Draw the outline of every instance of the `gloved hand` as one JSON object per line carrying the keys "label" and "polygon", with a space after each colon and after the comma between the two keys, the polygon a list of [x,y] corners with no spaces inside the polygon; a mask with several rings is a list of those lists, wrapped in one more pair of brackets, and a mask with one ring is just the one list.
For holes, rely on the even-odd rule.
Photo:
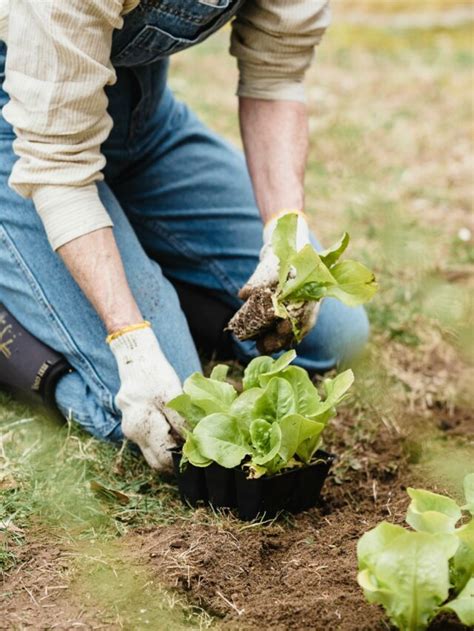
{"label": "gloved hand", "polygon": [[[291,346],[296,342],[291,322],[275,316],[272,303],[272,296],[277,288],[278,278],[279,261],[272,248],[271,241],[278,219],[283,215],[279,215],[268,222],[265,226],[263,232],[263,246],[260,252],[260,261],[254,272],[239,292],[239,297],[246,301],[229,323],[229,327],[239,339],[256,339],[258,348],[261,352],[270,354]],[[302,337],[315,325],[319,308],[319,302],[308,301],[291,305],[288,310],[296,323]],[[305,216],[298,211],[296,246],[297,252],[310,242],[309,235],[309,229]]]}
{"label": "gloved hand", "polygon": [[116,398],[116,403],[122,413],[122,430],[124,435],[139,446],[145,458],[151,467],[163,472],[172,471],[172,458],[168,450],[176,445],[176,439],[182,434],[184,422],[178,413],[166,407],[167,402],[182,392],[180,380],[164,355],[152,329],[148,327],[109,336],[108,342],[117,362],[121,385]]}

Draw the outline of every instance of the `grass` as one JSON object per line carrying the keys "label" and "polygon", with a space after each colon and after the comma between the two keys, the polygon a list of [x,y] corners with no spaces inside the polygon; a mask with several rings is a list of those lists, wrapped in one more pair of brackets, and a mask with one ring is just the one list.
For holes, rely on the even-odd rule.
{"label": "grass", "polygon": [[[449,419],[471,406],[470,381],[473,355],[472,304],[469,298],[473,272],[472,221],[472,102],[468,89],[472,81],[472,31],[466,27],[418,31],[336,24],[322,45],[308,81],[311,134],[312,140],[307,178],[308,209],[314,229],[325,244],[334,241],[345,228],[353,235],[351,252],[376,270],[382,289],[369,308],[374,338],[364,363],[356,367],[359,388],[351,404],[355,422],[348,444],[347,468],[359,466],[350,460],[350,443],[367,436],[381,422],[405,431],[414,419],[425,419],[425,431],[440,413]],[[22,559],[22,549],[38,536],[67,550],[77,599],[101,608],[107,621],[128,628],[138,619],[141,628],[166,614],[169,628],[212,626],[211,618],[155,585],[136,559],[124,557],[119,538],[143,526],[162,526],[191,514],[179,504],[175,487],[153,475],[138,457],[92,439],[72,424],[62,426],[4,397],[0,401],[0,571],[11,572]],[[198,49],[176,56],[171,81],[176,92],[190,103],[207,123],[239,144],[233,92],[236,82],[235,62],[226,55],[228,33],[222,32]],[[433,438],[415,449],[433,480],[446,479],[457,489],[463,474],[471,467],[472,444],[442,444]],[[447,468],[443,456],[448,448],[457,466]],[[153,610],[141,612],[148,600],[144,595],[154,596]],[[359,2],[357,9],[374,9],[374,3]],[[413,2],[397,2],[398,9],[411,9]],[[427,9],[454,3],[426,2]],[[383,3],[383,10],[392,10],[396,3]],[[221,519],[210,513],[206,519]]]}
{"label": "grass", "polygon": [[124,555],[123,548],[116,542],[93,542],[87,541],[75,547],[74,554],[76,558],[75,589],[76,597],[89,602],[94,607],[100,608],[106,612],[103,622],[132,629],[152,628],[159,624],[159,628],[170,629],[180,631],[192,627],[207,630],[212,624],[212,618],[200,609],[189,607],[185,599],[164,590],[154,579],[147,568],[129,555]]}
{"label": "grass", "polygon": [[402,12],[410,12],[413,14],[422,14],[427,11],[441,10],[442,11],[465,7],[470,7],[470,2],[465,0],[417,0],[415,9],[413,0],[353,0],[349,3],[345,0],[334,0],[336,7],[342,10],[347,10],[349,4],[351,10],[363,11],[369,14],[375,14],[379,13],[390,14],[394,14]]}
{"label": "grass", "polygon": [[[127,449],[119,452],[115,446],[97,441],[72,424],[61,424],[55,420],[35,415],[28,418],[2,421],[2,434],[6,445],[3,452],[4,480],[13,481],[2,492],[2,517],[11,520],[21,529],[34,521],[67,538],[70,534],[72,541],[100,536],[112,538],[126,532],[129,526],[136,527],[152,523],[163,523],[176,516],[179,505],[175,487],[152,475],[142,459]],[[16,405],[9,405],[10,413],[15,415]],[[25,421],[18,425],[19,420]]]}
{"label": "grass", "polygon": [[0,549],[0,574],[13,569],[19,560],[18,553],[25,541],[40,540],[66,551],[69,568],[73,568],[67,581],[73,584],[74,597],[101,613],[101,621],[125,628],[144,628],[148,625],[164,624],[164,628],[181,629],[188,628],[203,629],[211,626],[212,618],[202,611],[189,605],[186,600],[166,591],[154,582],[140,562],[116,543],[117,537],[125,535],[129,529],[151,524],[162,525],[179,517],[186,519],[187,512],[178,501],[175,487],[153,476],[142,460],[128,450],[121,453],[113,446],[96,441],[71,424],[61,425],[56,421],[35,414],[3,399],[1,423],[3,444],[1,478],[0,533],[3,537]]}

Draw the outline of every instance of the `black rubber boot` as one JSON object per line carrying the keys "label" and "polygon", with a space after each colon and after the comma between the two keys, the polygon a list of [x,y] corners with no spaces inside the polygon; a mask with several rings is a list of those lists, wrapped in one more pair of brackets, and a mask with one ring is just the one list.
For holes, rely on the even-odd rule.
{"label": "black rubber boot", "polygon": [[55,390],[58,380],[71,370],[69,364],[63,357],[31,335],[0,303],[0,387],[29,402],[44,404],[51,408],[56,408],[55,397]]}

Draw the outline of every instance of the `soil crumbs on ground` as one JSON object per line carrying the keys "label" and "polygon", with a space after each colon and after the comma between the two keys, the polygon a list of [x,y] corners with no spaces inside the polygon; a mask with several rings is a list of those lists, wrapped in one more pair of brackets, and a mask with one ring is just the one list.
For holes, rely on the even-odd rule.
{"label": "soil crumbs on ground", "polygon": [[[319,507],[297,516],[286,516],[269,523],[242,523],[230,514],[217,519],[209,509],[198,509],[184,520],[153,529],[130,532],[120,543],[120,549],[113,553],[115,573],[118,552],[123,573],[144,572],[143,584],[151,597],[162,586],[215,617],[215,628],[230,629],[314,630],[363,631],[388,630],[390,626],[381,608],[367,604],[356,580],[356,543],[363,533],[384,519],[402,524],[409,500],[405,490],[407,485],[417,485],[423,475],[413,460],[409,437],[400,435],[382,424],[374,440],[357,442],[352,452],[354,467],[341,484],[337,483],[338,471],[327,482],[322,503]],[[0,629],[147,628],[146,623],[124,623],[118,612],[116,620],[109,607],[88,588],[83,589],[74,564],[75,552],[66,545],[52,546],[46,532],[43,543],[37,533],[33,545],[22,545],[19,565],[5,576],[1,589],[3,610]],[[467,429],[464,411],[456,410],[450,422],[439,420],[439,437]],[[352,421],[344,416],[337,420],[340,445],[333,445],[342,465],[347,449],[343,431]],[[459,631],[465,628],[449,615],[431,624],[430,631]],[[135,588],[127,593],[110,595],[111,600],[136,601],[141,598]],[[162,629],[183,629],[176,618],[164,622]],[[87,553],[93,568],[97,566],[98,553],[93,548]],[[108,576],[97,576],[93,582],[98,592]],[[161,619],[159,610],[154,617],[155,622]]]}
{"label": "soil crumbs on ground", "polygon": [[[191,600],[219,619],[221,627],[230,629],[317,630],[336,629],[340,631],[380,630],[390,628],[381,608],[368,605],[356,581],[356,543],[362,534],[382,520],[402,523],[409,500],[405,490],[408,462],[402,439],[396,440],[390,430],[383,428],[373,445],[364,445],[367,450],[359,472],[352,472],[350,479],[343,484],[338,484],[332,479],[328,481],[321,506],[301,515],[267,524],[244,524],[229,516],[219,524],[211,521],[205,508],[198,510],[190,521],[136,534],[129,538],[129,544],[137,556],[151,564],[160,581],[169,587],[186,592]],[[449,615],[432,624],[431,629],[439,631],[465,629]],[[413,484],[416,478],[411,467],[409,483]]]}
{"label": "soil crumbs on ground", "polygon": [[45,629],[94,628],[94,620],[97,616],[97,611],[85,614],[83,605],[71,598],[70,582],[67,577],[68,568],[70,561],[60,547],[53,547],[49,538],[37,537],[33,544],[25,544],[19,549],[19,565],[0,582],[0,598],[2,614],[0,620],[0,629]]}

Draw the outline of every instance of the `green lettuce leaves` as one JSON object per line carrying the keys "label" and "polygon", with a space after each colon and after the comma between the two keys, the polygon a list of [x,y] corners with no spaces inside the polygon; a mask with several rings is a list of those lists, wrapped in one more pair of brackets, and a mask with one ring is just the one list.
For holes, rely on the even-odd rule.
{"label": "green lettuce leaves", "polygon": [[474,577],[472,577],[456,598],[444,605],[443,610],[452,611],[456,614],[463,624],[469,627],[474,627]]}
{"label": "green lettuce leaves", "polygon": [[383,605],[391,621],[400,629],[416,631],[426,628],[435,610],[447,599],[450,585],[448,563],[456,551],[457,542],[452,535],[432,535],[425,533],[412,533],[401,528],[401,532],[391,532],[393,538],[388,538],[380,548],[376,556],[365,557],[360,553],[360,563],[364,567],[358,575],[358,580],[369,602],[375,602]]}
{"label": "green lettuce leaves", "polygon": [[471,511],[473,473],[465,477],[464,485],[467,504],[461,507],[449,497],[420,489],[407,489],[411,500],[407,513],[406,521],[414,530],[383,522],[362,536],[357,547],[359,570],[357,579],[368,601],[382,605],[393,624],[403,631],[419,631],[426,629],[432,619],[441,611],[454,611],[462,623],[469,626],[474,624],[474,519],[457,527],[464,511]]}
{"label": "green lettuce leaves", "polygon": [[420,531],[436,533],[450,533],[454,532],[456,523],[458,522],[462,514],[461,510],[455,501],[448,497],[434,493],[425,490],[408,488],[407,491],[412,501],[409,506],[406,519],[407,523],[416,530]]}
{"label": "green lettuce leaves", "polygon": [[198,373],[191,375],[185,382],[182,394],[169,402],[168,406],[181,414],[187,423],[187,433],[183,453],[182,466],[189,462],[195,466],[204,467],[215,462],[226,468],[231,468],[244,464],[252,478],[274,474],[284,469],[310,463],[321,443],[322,434],[329,419],[335,415],[337,405],[346,397],[354,379],[352,371],[348,370],[335,377],[324,381],[322,396],[304,369],[290,365],[297,354],[292,350],[275,359],[263,356],[253,359],[244,371],[243,390],[239,395],[232,385],[225,381],[228,367],[222,365],[216,366],[208,379]]}
{"label": "green lettuce leaves", "polygon": [[240,464],[244,457],[250,453],[248,444],[245,439],[243,434],[240,429],[237,419],[227,414],[215,413],[205,417],[197,424],[192,435],[199,450],[203,457],[210,460],[218,463],[222,466],[228,468],[233,468]]}
{"label": "green lettuce leaves", "polygon": [[[272,236],[272,248],[279,260],[279,281],[277,291],[273,298],[273,306],[277,316],[291,319],[287,308],[290,304],[305,301],[319,301],[326,297],[334,297],[349,306],[354,307],[368,302],[377,291],[377,284],[373,273],[360,263],[352,260],[338,261],[348,246],[350,239],[348,234],[344,233],[340,240],[330,248],[318,254],[312,245],[308,244],[297,252],[296,247],[297,215],[289,213],[280,218]],[[296,340],[300,339],[299,332],[295,330]]]}

